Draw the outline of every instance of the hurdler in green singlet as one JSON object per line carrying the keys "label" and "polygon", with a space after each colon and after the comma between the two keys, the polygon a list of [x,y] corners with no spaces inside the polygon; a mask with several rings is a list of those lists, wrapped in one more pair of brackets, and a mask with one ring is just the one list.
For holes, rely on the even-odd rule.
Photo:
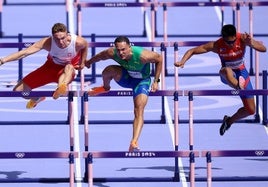
{"label": "hurdler in green singlet", "polygon": [[140,61],[140,57],[143,50],[143,48],[141,47],[135,46],[131,46],[131,49],[133,54],[130,60],[122,60],[117,54],[117,52],[115,48],[114,51],[114,60],[119,63],[122,67],[126,69],[131,77],[141,79],[150,77],[150,64],[148,63],[144,64]]}

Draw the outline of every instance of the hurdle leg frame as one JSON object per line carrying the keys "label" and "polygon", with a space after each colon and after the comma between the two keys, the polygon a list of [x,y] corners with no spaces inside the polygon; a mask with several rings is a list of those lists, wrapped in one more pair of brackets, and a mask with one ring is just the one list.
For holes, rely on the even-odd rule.
{"label": "hurdle leg frame", "polygon": [[[267,103],[267,95],[263,95],[263,102],[262,100],[263,104],[262,102],[263,108],[263,125],[267,125],[266,126],[268,125],[267,114],[268,116],[267,106],[268,108]],[[267,71],[265,70],[262,75],[263,75],[263,89],[266,89],[267,91]]]}
{"label": "hurdle leg frame", "polygon": [[[84,146],[85,152],[89,151],[89,145],[88,147],[89,141],[89,132],[88,115],[88,94],[86,91],[83,95],[83,110],[85,114],[84,115]],[[91,157],[85,157],[85,164],[84,181],[87,182],[91,182],[87,179],[89,179],[89,169],[87,168],[91,167],[89,165],[90,162],[92,165],[92,154]]]}

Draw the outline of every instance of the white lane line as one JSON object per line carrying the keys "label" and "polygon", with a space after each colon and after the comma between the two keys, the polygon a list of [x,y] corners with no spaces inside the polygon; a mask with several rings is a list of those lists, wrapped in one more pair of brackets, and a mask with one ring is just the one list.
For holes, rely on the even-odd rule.
{"label": "white lane line", "polygon": [[[174,128],[174,124],[172,120],[172,117],[168,103],[167,97],[164,97],[164,103],[165,113],[167,120],[167,124],[169,128],[171,137],[172,138],[173,146],[175,146]],[[186,176],[185,172],[183,168],[182,160],[179,156],[178,160],[180,179],[181,182],[183,187],[187,187],[188,186],[187,183]]]}
{"label": "white lane line", "polygon": [[[215,11],[218,18],[220,22],[222,21],[221,8],[217,6],[214,6]],[[212,2],[217,2],[217,0],[212,0]],[[224,22],[223,25],[225,24]]]}
{"label": "white lane line", "polygon": [[[75,177],[77,181],[81,181],[83,177],[82,178],[81,164],[80,157],[81,159],[80,149],[80,145],[79,128],[79,122],[78,115],[79,117],[78,108],[78,97],[74,97],[73,99],[73,103],[74,109],[73,107],[74,119],[74,151],[77,151],[79,155],[78,158],[75,159]],[[79,86],[77,84],[73,84],[72,82],[72,90],[76,90],[79,91]],[[77,187],[82,187],[82,184],[79,182],[77,182]]]}

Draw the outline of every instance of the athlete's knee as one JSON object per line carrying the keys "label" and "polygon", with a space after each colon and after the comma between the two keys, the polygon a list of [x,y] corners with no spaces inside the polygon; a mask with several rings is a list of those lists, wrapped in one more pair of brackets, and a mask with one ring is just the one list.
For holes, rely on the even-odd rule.
{"label": "athlete's knee", "polygon": [[119,80],[121,76],[122,72],[121,67],[116,65],[108,65],[110,66],[105,67],[103,71],[102,72],[102,76],[105,77],[109,77],[110,79],[114,78],[115,80]]}
{"label": "athlete's knee", "polygon": [[116,65],[110,65],[106,67],[105,67],[102,73],[104,74],[105,73],[114,73],[115,71],[115,73],[120,71],[120,66]]}
{"label": "athlete's knee", "polygon": [[73,73],[74,72],[74,68],[73,65],[69,64],[67,64],[64,69],[65,73]]}
{"label": "athlete's knee", "polygon": [[144,106],[142,106],[138,105],[140,106],[135,106],[134,109],[134,116],[137,117],[142,117],[144,114]]}
{"label": "athlete's knee", "polygon": [[102,72],[102,74],[104,74],[114,71],[114,68],[111,66],[107,66],[107,68],[106,66]]}

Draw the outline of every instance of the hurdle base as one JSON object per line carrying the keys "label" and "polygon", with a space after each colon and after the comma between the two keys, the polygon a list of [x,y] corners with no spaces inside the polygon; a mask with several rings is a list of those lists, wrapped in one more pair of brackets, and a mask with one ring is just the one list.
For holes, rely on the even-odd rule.
{"label": "hurdle base", "polygon": [[93,178],[93,182],[101,183],[110,182],[176,182],[178,181],[173,179],[175,178],[171,177],[136,177],[120,178],[122,177],[111,178],[107,177],[109,178]]}
{"label": "hurdle base", "polygon": [[[229,182],[244,182],[244,181],[248,182],[252,182],[257,181],[255,182],[262,181],[268,181],[268,176],[226,176],[222,177],[218,176],[220,177],[212,177],[212,182],[224,182],[222,181]],[[197,182],[205,182],[207,181],[207,177],[196,177],[195,180]],[[189,178],[187,178],[187,181],[189,181]]]}
{"label": "hurdle base", "polygon": [[[222,123],[222,119],[199,119],[197,120],[193,120],[193,123],[220,123],[220,124]],[[243,119],[245,120],[240,120],[234,123],[257,123],[261,122],[257,119]],[[177,122],[182,123],[189,123],[189,119],[181,119]]]}
{"label": "hurdle base", "polygon": [[[67,120],[65,121],[0,121],[0,125],[69,125],[69,121]],[[133,122],[133,120],[89,120],[88,123],[92,125],[93,124],[132,124]],[[222,119],[200,119],[198,120],[193,120],[193,123],[222,123]],[[164,124],[166,123],[166,119],[165,116],[161,116],[161,119],[159,120],[146,120],[145,119],[144,124]],[[261,122],[257,119],[246,119],[244,120],[240,120],[235,123],[259,123]],[[181,119],[177,122],[182,123],[189,123],[189,120],[187,119]],[[79,122],[79,124],[83,125],[84,123],[84,121],[82,117]],[[267,121],[263,121],[263,125],[267,125]]]}
{"label": "hurdle base", "polygon": [[[107,177],[109,178],[93,178],[93,182],[96,183],[115,182],[179,182],[181,181],[176,178],[178,177],[137,177],[121,178],[119,177],[115,178],[111,178]],[[212,182],[224,182],[222,181],[229,182],[235,182],[252,181],[250,182],[257,181],[268,181],[268,176],[227,176],[223,177],[212,177]],[[198,182],[207,182],[207,177],[195,177],[195,181]],[[186,177],[186,181],[189,182],[190,182],[190,178],[188,177]],[[88,182],[88,180],[86,177],[83,182]]]}
{"label": "hurdle base", "polygon": [[69,121],[67,120],[65,121],[0,121],[0,125],[69,125]]}
{"label": "hurdle base", "polygon": [[173,180],[179,182],[180,180],[180,173],[178,172],[176,172],[175,171]]}
{"label": "hurdle base", "polygon": [[70,178],[19,178],[13,179],[7,178],[9,179],[5,178],[7,179],[0,179],[0,183],[68,183],[70,182]]}
{"label": "hurdle base", "polygon": [[[114,124],[112,125],[117,124],[132,124],[133,122],[133,120],[89,120],[88,123],[92,125],[93,124]],[[164,124],[165,122],[165,120],[161,119],[159,120],[144,120],[144,124]]]}
{"label": "hurdle base", "polygon": [[2,31],[0,31],[0,38],[3,38],[5,35],[6,34]]}

